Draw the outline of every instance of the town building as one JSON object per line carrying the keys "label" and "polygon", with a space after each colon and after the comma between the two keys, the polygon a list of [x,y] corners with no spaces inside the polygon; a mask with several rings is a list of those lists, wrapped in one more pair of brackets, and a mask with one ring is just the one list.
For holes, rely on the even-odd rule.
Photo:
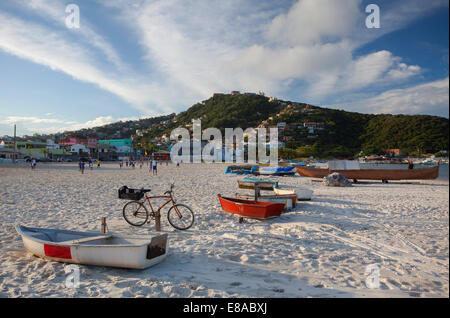
{"label": "town building", "polygon": [[389,156],[395,157],[399,157],[402,156],[401,150],[399,149],[383,149],[384,153]]}

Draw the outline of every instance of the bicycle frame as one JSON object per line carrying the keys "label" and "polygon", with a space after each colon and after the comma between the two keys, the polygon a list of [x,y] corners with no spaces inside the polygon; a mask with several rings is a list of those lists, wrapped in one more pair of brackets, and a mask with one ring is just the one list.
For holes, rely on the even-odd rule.
{"label": "bicycle frame", "polygon": [[141,202],[144,206],[147,201],[151,209],[151,212],[154,216],[155,212],[155,211],[152,204],[151,203],[150,199],[161,199],[165,198],[170,199],[160,206],[156,212],[159,213],[160,210],[165,206],[170,203],[172,203],[172,206],[174,206],[176,212],[181,219],[182,216],[180,212],[179,212],[177,206],[176,208],[176,203],[171,193],[169,195],[151,196],[149,196],[145,195],[145,199]]}

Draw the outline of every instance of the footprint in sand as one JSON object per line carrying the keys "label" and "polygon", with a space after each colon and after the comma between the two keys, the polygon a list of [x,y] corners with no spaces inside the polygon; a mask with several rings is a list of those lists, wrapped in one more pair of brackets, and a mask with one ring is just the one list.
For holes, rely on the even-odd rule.
{"label": "footprint in sand", "polygon": [[277,293],[284,293],[284,289],[280,288],[274,288],[271,290]]}

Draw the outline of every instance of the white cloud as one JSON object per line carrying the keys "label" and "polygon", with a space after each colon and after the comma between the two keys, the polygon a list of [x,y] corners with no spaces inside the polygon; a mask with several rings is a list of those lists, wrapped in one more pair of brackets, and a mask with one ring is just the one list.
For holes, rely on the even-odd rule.
{"label": "white cloud", "polygon": [[[418,65],[409,65],[401,58],[381,48],[375,52],[361,56],[354,56],[355,48],[397,29],[447,3],[441,0],[400,2],[382,7],[382,29],[369,31],[364,25],[365,13],[360,0],[282,0],[282,4],[252,0],[209,1],[141,0],[132,2],[123,0],[97,0],[117,14],[116,22],[134,34],[143,51],[142,62],[146,63],[145,70],[131,69],[105,37],[98,33],[99,25],[92,26],[84,14],[79,34],[68,32],[64,25],[63,2],[54,0],[18,0],[19,5],[58,26],[53,28],[0,13],[0,49],[20,57],[65,73],[77,80],[91,83],[118,96],[146,115],[154,115],[181,110],[215,92],[232,90],[257,91],[263,90],[266,94],[281,97],[286,94],[311,102],[319,102],[340,95],[353,95],[367,88],[402,84],[421,73],[423,69]],[[106,62],[98,58],[99,52],[106,58]]]}
{"label": "white cloud", "polygon": [[[286,12],[271,17],[266,8],[255,6],[252,10],[255,14],[245,21],[232,18],[237,8],[244,13],[248,8],[243,1],[234,1],[226,6],[214,1],[206,3],[195,1],[164,1],[141,1],[138,8],[131,8],[121,2],[115,3],[123,11],[133,29],[137,30],[141,45],[145,49],[148,62],[159,67],[159,71],[183,92],[193,92],[194,96],[209,97],[213,92],[234,90],[257,91],[262,90],[271,95],[282,95],[295,89],[300,96],[319,101],[338,92],[350,92],[373,85],[401,82],[420,73],[421,67],[414,65],[407,65],[402,59],[385,50],[354,58],[353,51],[361,43],[352,36],[358,24],[364,25],[365,12],[361,8],[361,0],[334,1],[330,0],[299,0]],[[257,31],[249,32],[249,24]]]}
{"label": "white cloud", "polygon": [[355,28],[357,22],[362,13],[359,7],[362,0],[342,0],[338,1],[332,0],[303,0],[295,3],[288,13],[279,15],[272,20],[269,24],[265,34],[266,38],[273,42],[288,45],[306,45],[330,42],[334,40],[341,40],[343,36],[348,36]]}
{"label": "white cloud", "polygon": [[[449,78],[448,78],[406,88],[388,90],[376,96],[364,98],[350,103],[345,104],[348,108],[358,112],[381,114],[381,113],[400,114],[434,114],[446,117],[449,117]],[[336,105],[330,105],[327,107],[337,108],[341,108]]]}
{"label": "white cloud", "polygon": [[119,121],[138,120],[138,117],[119,118],[115,118],[112,116],[101,116],[85,122],[81,122],[52,118],[44,118],[29,116],[9,116],[3,119],[0,119],[0,126],[12,127],[15,123],[17,125],[19,134],[22,135],[37,133],[46,134],[68,131],[72,131],[102,126]]}
{"label": "white cloud", "polygon": [[[72,36],[77,37],[94,48],[99,49],[109,61],[122,70],[128,69],[128,67],[121,59],[119,55],[103,36],[99,34],[89,22],[83,18],[82,21],[82,26],[78,29],[65,30]],[[14,2],[18,7],[27,9],[39,15],[52,21],[61,28],[65,28],[65,22],[66,12],[65,14],[66,3],[59,0],[17,0]],[[84,18],[84,12],[81,12],[83,16]]]}
{"label": "white cloud", "polygon": [[173,103],[176,98],[169,87],[163,87],[158,83],[149,81],[142,75],[134,73],[124,73],[118,72],[113,68],[106,70],[99,66],[95,57],[95,53],[89,48],[77,42],[72,41],[66,37],[64,31],[55,30],[30,22],[9,16],[0,12],[0,49],[19,57],[48,67],[53,70],[63,72],[78,80],[94,84],[103,89],[116,95],[147,115],[155,115],[173,111]]}

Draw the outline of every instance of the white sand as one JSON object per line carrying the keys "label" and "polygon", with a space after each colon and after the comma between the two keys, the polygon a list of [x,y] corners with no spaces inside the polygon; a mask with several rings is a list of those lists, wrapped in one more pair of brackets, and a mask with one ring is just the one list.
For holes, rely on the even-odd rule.
{"label": "white sand", "polygon": [[[183,165],[178,169],[173,165],[159,167],[158,176],[153,177],[146,169],[119,168],[118,164],[104,164],[102,168],[80,174],[75,164],[40,164],[35,172],[27,166],[13,168],[9,165],[0,165],[0,297],[7,297],[208,297],[449,297],[449,187],[447,166],[447,178],[411,183],[393,182],[385,185],[378,182],[358,184],[350,188],[328,188],[306,178],[290,177],[279,178],[282,184],[293,185],[301,184],[314,190],[313,201],[300,203],[294,211],[268,221],[248,220],[240,225],[235,216],[222,212],[216,194],[231,195],[237,192],[247,192],[237,188],[237,180],[243,177],[224,175],[226,165]],[[178,201],[190,205],[196,214],[195,225],[189,231],[177,231],[170,227],[163,212],[163,231],[169,233],[170,253],[163,263],[142,271],[88,266],[81,265],[81,286],[77,289],[65,288],[65,264],[45,261],[27,253],[18,234],[14,230],[15,222],[30,226],[89,231],[100,231],[100,217],[106,216],[110,231],[126,234],[147,234],[154,231],[153,224],[138,228],[130,226],[122,219],[121,210],[126,201],[117,199],[117,189],[124,184],[130,187],[151,187],[155,194],[163,193],[174,179],[176,183],[175,194]],[[380,268],[380,289],[366,288],[366,265],[375,264]]]}

